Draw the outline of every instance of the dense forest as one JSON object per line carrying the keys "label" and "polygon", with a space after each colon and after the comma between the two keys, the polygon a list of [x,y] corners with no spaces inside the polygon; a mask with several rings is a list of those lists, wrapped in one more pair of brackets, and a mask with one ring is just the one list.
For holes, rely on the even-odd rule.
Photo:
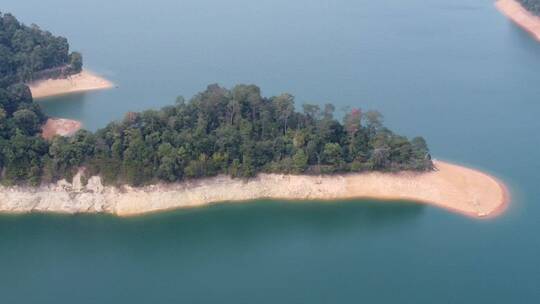
{"label": "dense forest", "polygon": [[15,17],[10,14],[4,14],[0,13],[0,84],[3,86],[16,82],[25,82],[45,78],[51,78],[64,77],[81,71],[82,65],[82,57],[80,53],[74,52],[70,54],[67,38],[54,36],[49,32],[41,30],[37,25],[27,26],[19,22]]}
{"label": "dense forest", "polygon": [[86,168],[86,176],[101,175],[107,183],[127,183],[133,185],[141,185],[161,180],[169,182],[220,174],[228,174],[235,177],[250,177],[260,172],[310,174],[369,171],[432,170],[432,164],[425,141],[421,138],[408,139],[393,133],[383,126],[381,115],[377,112],[354,109],[348,112],[341,123],[334,116],[334,106],[330,104],[321,107],[304,103],[302,112],[295,111],[294,97],[288,94],[268,98],[262,97],[259,88],[253,85],[237,85],[231,91],[214,84],[210,86],[187,102],[181,98],[173,105],[157,110],[150,110],[139,113],[128,113],[122,121],[112,123],[94,133],[82,130],[70,138],[56,137],[48,143],[39,137],[38,130],[44,119],[23,108],[34,105],[27,100],[19,100],[21,109],[8,116],[8,128],[11,138],[2,144],[3,180],[7,184],[49,182],[71,176],[81,167]]}
{"label": "dense forest", "polygon": [[518,0],[526,9],[537,15],[540,15],[540,0]]}
{"label": "dense forest", "polygon": [[33,58],[29,49],[50,47],[57,51],[44,57],[48,63],[39,66],[46,69],[65,62],[68,47],[65,39],[55,37],[34,27],[28,28],[20,24],[11,15],[2,16],[0,49],[8,54],[3,66],[2,74],[7,73],[15,77],[2,77],[10,80],[0,86],[0,162],[1,182],[5,185],[22,184],[37,185],[65,178],[70,179],[81,168],[85,168],[85,177],[100,175],[106,183],[140,185],[159,181],[172,182],[193,178],[226,174],[236,177],[251,177],[260,172],[304,174],[322,174],[369,171],[432,170],[433,166],[425,140],[419,137],[409,140],[384,127],[382,117],[378,112],[355,109],[348,111],[340,123],[334,115],[335,109],[330,103],[323,106],[304,104],[298,112],[293,95],[287,94],[267,98],[262,96],[259,87],[252,85],[238,85],[229,90],[213,84],[187,102],[180,96],[175,104],[158,110],[150,110],[139,113],[127,113],[122,121],[114,122],[94,133],[82,129],[70,138],[56,136],[49,142],[40,137],[40,128],[47,118],[33,101],[30,90],[22,81],[28,79],[24,71],[38,72],[26,56]]}
{"label": "dense forest", "polygon": [[61,37],[56,37],[34,25],[29,27],[20,23],[13,15],[0,13],[0,177],[5,184],[20,183],[27,183],[35,185],[40,183],[43,165],[49,152],[50,143],[43,140],[40,135],[41,125],[48,119],[37,104],[33,102],[31,92],[24,82],[41,78],[60,77],[80,71],[82,67],[82,56],[78,53],[69,53],[69,46],[67,40]]}

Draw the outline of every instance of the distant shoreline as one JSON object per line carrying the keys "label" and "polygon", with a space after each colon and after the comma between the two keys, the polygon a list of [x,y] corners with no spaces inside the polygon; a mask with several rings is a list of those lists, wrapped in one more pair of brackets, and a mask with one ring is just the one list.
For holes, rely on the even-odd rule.
{"label": "distant shoreline", "polygon": [[29,187],[0,187],[0,212],[9,213],[47,212],[58,213],[107,213],[119,216],[134,216],[180,208],[203,206],[215,203],[249,201],[259,199],[300,200],[323,200],[328,201],[349,199],[403,200],[414,201],[436,206],[474,218],[493,218],[503,213],[510,200],[509,192],[504,184],[495,178],[479,171],[436,160],[437,171],[421,173],[413,172],[387,173],[374,172],[350,174],[314,176],[303,175],[263,174],[249,180],[233,179],[227,176],[222,176],[193,180],[171,184],[159,184],[136,188],[127,186],[117,187],[103,186],[99,177],[91,177],[86,186],[82,185],[80,175],[75,176],[72,184],[64,180],[56,183],[35,188]]}
{"label": "distant shoreline", "polygon": [[498,0],[495,4],[498,10],[512,20],[516,24],[531,34],[536,40],[540,41],[540,17],[533,14],[523,7],[518,1],[514,0]]}
{"label": "distant shoreline", "polygon": [[63,79],[50,79],[33,82],[28,84],[32,93],[33,98],[38,99],[48,97],[89,91],[109,89],[114,87],[113,83],[106,79],[84,69],[81,73],[73,75]]}

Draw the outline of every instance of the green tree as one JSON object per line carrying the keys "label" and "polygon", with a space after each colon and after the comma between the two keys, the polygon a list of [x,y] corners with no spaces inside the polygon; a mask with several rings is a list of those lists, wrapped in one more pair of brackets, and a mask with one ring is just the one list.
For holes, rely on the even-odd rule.
{"label": "green tree", "polygon": [[78,52],[74,52],[70,54],[69,59],[69,64],[75,73],[78,73],[82,71],[83,62],[82,57],[82,55]]}
{"label": "green tree", "polygon": [[37,115],[32,111],[25,109],[16,111],[13,115],[13,117],[15,124],[15,126],[21,130],[21,131],[27,135],[32,135],[40,131],[40,121]]}
{"label": "green tree", "polygon": [[341,163],[342,161],[342,155],[341,146],[337,143],[328,143],[326,144],[325,144],[323,153],[325,162],[332,165],[337,165]]}
{"label": "green tree", "polygon": [[301,173],[305,171],[307,169],[308,165],[308,158],[304,151],[305,150],[299,149],[295,154],[293,157],[294,171],[296,173]]}

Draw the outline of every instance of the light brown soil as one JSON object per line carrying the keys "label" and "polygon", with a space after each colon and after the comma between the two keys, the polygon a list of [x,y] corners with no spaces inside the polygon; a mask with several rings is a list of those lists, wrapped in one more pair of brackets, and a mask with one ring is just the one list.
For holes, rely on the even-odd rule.
{"label": "light brown soil", "polygon": [[46,97],[96,90],[108,89],[114,87],[113,83],[84,69],[82,72],[64,79],[51,79],[30,83],[29,86],[32,93],[33,97],[37,99]]}
{"label": "light brown soil", "polygon": [[78,130],[82,128],[82,123],[78,121],[74,120],[65,119],[59,118],[50,118],[42,128],[42,137],[46,139],[52,139],[55,135],[66,136],[70,136],[77,132]]}

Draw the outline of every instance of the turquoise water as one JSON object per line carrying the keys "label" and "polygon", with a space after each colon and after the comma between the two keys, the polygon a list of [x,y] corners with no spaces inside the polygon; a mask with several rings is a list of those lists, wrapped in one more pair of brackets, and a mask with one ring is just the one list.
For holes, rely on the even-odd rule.
{"label": "turquoise water", "polygon": [[12,12],[28,24],[33,22],[70,39],[73,48],[84,53],[87,67],[116,82],[118,89],[49,99],[41,102],[49,114],[79,119],[91,130],[104,126],[109,120],[121,118],[124,112],[171,104],[179,93],[188,98],[214,81],[226,86],[242,82],[259,84],[266,96],[286,91],[294,94],[299,102],[328,102],[381,110],[391,128],[408,135],[425,135],[436,157],[484,169],[504,179],[511,186],[513,201],[507,213],[493,220],[477,221],[434,208],[411,203],[357,201],[347,202],[294,204],[262,201],[245,204],[221,205],[120,220],[110,216],[62,216],[44,215],[0,216],[0,303],[411,303],[540,303],[540,201],[539,174],[540,114],[540,45],[494,10],[492,1],[471,0],[287,1],[216,1],[96,1],[80,3],[66,0],[34,1],[3,0],[0,10]]}

